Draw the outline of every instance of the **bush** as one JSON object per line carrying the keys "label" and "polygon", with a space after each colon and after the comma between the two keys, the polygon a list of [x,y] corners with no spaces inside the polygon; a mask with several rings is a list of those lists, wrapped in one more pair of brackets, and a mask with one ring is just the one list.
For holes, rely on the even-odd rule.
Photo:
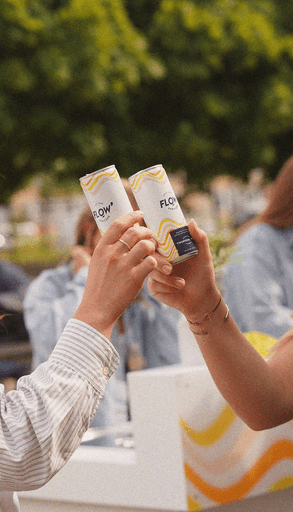
{"label": "bush", "polygon": [[22,240],[15,244],[15,246],[6,252],[2,254],[2,257],[20,266],[31,275],[34,276],[38,275],[42,270],[56,266],[69,256],[69,249],[59,250],[54,244],[54,240],[46,235],[38,238],[27,238]]}

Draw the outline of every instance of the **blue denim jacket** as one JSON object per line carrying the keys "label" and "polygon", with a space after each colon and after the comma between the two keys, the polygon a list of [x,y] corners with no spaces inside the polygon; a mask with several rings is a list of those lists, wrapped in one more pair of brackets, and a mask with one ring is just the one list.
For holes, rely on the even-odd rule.
{"label": "blue denim jacket", "polygon": [[293,308],[293,228],[281,229],[262,223],[257,223],[249,228],[238,238],[229,262],[224,269],[222,279],[223,297],[230,309],[231,313],[242,332],[257,331],[279,338],[293,326],[292,312]]}

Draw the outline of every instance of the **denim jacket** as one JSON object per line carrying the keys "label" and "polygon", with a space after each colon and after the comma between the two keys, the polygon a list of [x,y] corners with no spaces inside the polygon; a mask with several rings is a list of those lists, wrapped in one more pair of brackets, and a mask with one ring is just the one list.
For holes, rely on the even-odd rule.
{"label": "denim jacket", "polygon": [[223,296],[238,326],[242,332],[257,331],[279,338],[293,326],[292,312],[293,308],[293,228],[279,229],[263,223],[257,223],[245,231],[238,239],[229,262],[225,267],[222,279]]}

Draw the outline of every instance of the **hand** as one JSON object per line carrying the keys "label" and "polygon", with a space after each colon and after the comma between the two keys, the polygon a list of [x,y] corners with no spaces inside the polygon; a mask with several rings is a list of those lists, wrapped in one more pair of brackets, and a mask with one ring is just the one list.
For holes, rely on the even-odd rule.
{"label": "hand", "polygon": [[[109,338],[114,324],[124,311],[133,301],[141,289],[144,281],[150,272],[156,268],[157,262],[153,255],[157,245],[153,237],[153,233],[147,228],[135,224],[141,221],[143,215],[141,211],[136,211],[125,215],[112,223],[95,248],[89,267],[89,273],[82,301],[74,317],[91,325]],[[131,250],[123,243],[118,239],[121,239],[130,246]]]}
{"label": "hand", "polygon": [[198,254],[182,263],[174,265],[172,273],[169,276],[161,272],[163,256],[156,254],[157,263],[157,268],[151,272],[148,282],[148,286],[152,295],[162,302],[181,311],[187,319],[196,322],[200,322],[204,315],[213,308],[219,299],[220,293],[217,289],[215,282],[215,275],[207,236],[205,232],[198,228],[194,220],[191,220],[188,225],[189,231],[197,246],[198,250]]}

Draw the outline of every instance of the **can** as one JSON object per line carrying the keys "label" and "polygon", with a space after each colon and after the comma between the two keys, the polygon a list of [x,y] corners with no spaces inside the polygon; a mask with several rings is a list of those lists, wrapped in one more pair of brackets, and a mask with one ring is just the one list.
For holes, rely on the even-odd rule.
{"label": "can", "polygon": [[133,211],[132,207],[115,165],[109,166],[86,175],[80,178],[80,183],[97,225],[102,235],[103,235],[114,220],[125,214]]}
{"label": "can", "polygon": [[176,264],[192,257],[199,252],[189,232],[185,218],[163,165],[159,164],[140,171],[128,178],[129,182],[138,205],[143,212],[146,225],[152,230],[158,243],[158,250],[171,264]]}

